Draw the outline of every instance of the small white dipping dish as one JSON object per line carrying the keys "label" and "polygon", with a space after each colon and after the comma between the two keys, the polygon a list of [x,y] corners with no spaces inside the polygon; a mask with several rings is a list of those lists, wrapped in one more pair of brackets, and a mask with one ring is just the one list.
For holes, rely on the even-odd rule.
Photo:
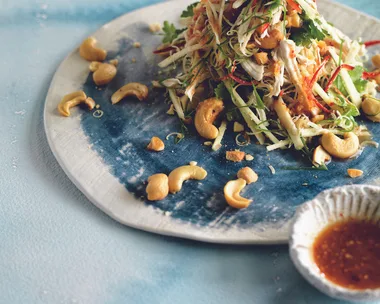
{"label": "small white dipping dish", "polygon": [[380,288],[376,289],[355,290],[342,287],[330,281],[321,273],[312,256],[313,244],[316,238],[323,229],[332,224],[347,219],[368,219],[380,222],[380,187],[361,185],[353,185],[333,189],[325,191],[318,195],[314,200],[310,201],[299,207],[296,213],[290,234],[290,241],[289,248],[291,258],[299,272],[303,275],[306,280],[322,292],[334,298],[360,302],[365,301],[373,301],[380,300]]}

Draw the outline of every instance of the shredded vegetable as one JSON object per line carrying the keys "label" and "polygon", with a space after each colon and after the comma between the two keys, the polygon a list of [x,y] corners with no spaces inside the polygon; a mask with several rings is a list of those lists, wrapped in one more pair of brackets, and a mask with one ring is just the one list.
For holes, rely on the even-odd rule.
{"label": "shredded vegetable", "polygon": [[[359,136],[362,127],[355,118],[360,115],[361,105],[366,96],[373,96],[376,92],[375,78],[380,75],[380,71],[369,71],[364,68],[364,61],[367,47],[380,44],[380,39],[363,43],[351,39],[325,20],[318,11],[316,1],[310,0],[202,0],[186,8],[181,16],[185,29],[176,29],[173,24],[165,22],[163,44],[154,52],[159,56],[168,56],[159,63],[159,67],[167,69],[172,66],[176,72],[175,76],[159,82],[160,85],[168,90],[170,99],[179,118],[184,122],[196,114],[197,104],[206,99],[215,97],[223,101],[225,111],[218,117],[219,135],[212,146],[214,151],[221,147],[221,142],[230,121],[246,125],[248,132],[243,136],[254,136],[259,144],[266,145],[268,151],[291,148],[303,151],[312,151],[320,142],[315,139],[329,132],[342,137],[346,132],[354,132]],[[251,141],[245,137],[245,141],[241,143],[239,134],[236,139],[236,145],[249,145],[257,141]]]}

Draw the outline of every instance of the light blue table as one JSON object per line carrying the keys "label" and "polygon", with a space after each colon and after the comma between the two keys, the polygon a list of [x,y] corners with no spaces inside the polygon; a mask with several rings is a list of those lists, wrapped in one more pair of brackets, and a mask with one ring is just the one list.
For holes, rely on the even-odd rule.
{"label": "light blue table", "polygon": [[[225,246],[212,245],[158,236],[130,229],[115,222],[94,207],[70,182],[58,165],[49,149],[43,129],[42,114],[44,101],[53,73],[63,58],[85,37],[103,24],[124,13],[160,0],[0,0],[0,120],[1,124],[0,141],[0,303],[41,303],[130,304],[203,303],[207,304],[262,303],[338,303],[321,294],[303,280],[294,268],[287,254],[287,247]],[[344,3],[380,18],[380,0],[339,0]]]}

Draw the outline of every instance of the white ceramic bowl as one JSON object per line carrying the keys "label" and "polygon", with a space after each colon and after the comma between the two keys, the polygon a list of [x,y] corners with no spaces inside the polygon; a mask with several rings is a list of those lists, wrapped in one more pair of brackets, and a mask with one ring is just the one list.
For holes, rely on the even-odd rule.
{"label": "white ceramic bowl", "polygon": [[376,289],[356,290],[348,289],[337,285],[326,279],[319,270],[312,257],[312,246],[316,237],[327,226],[338,221],[350,218],[366,218],[380,221],[380,187],[361,185],[353,185],[325,191],[318,195],[314,200],[310,201],[299,207],[295,216],[291,231],[289,248],[291,258],[299,272],[303,275],[306,280],[322,292],[334,298],[352,301],[373,301],[380,300],[380,288]]}

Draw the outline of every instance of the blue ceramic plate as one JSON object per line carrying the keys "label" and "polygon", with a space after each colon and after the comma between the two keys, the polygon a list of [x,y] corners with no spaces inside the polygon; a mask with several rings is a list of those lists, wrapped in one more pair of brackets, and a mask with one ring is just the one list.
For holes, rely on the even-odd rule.
{"label": "blue ceramic plate", "polygon": [[[160,44],[161,37],[150,33],[148,27],[150,23],[162,23],[165,19],[176,23],[181,11],[192,1],[170,1],[125,15],[104,26],[94,34],[101,46],[109,51],[109,59],[119,58],[118,76],[107,87],[100,89],[95,86],[88,70],[89,63],[81,59],[77,50],[70,54],[59,68],[53,80],[46,100],[45,113],[45,127],[50,145],[57,159],[67,174],[77,186],[95,205],[120,222],[133,227],[158,233],[214,242],[229,243],[287,243],[289,222],[297,206],[312,198],[325,189],[352,183],[373,183],[380,177],[379,164],[380,152],[373,148],[366,148],[360,158],[349,162],[334,162],[329,167],[329,171],[300,171],[284,170],[285,167],[309,166],[309,162],[297,154],[287,151],[266,152],[265,147],[251,145],[241,149],[255,157],[254,161],[240,164],[225,161],[225,151],[236,148],[233,132],[227,134],[222,147],[218,152],[211,152],[210,148],[203,145],[203,140],[191,129],[184,140],[177,144],[171,139],[166,142],[166,151],[159,153],[148,152],[145,148],[152,136],[166,137],[169,133],[179,131],[180,125],[176,117],[167,115],[168,104],[162,91],[150,90],[149,101],[140,102],[132,98],[124,100],[116,105],[111,105],[110,96],[127,82],[141,82],[150,86],[151,80],[159,78],[156,59],[151,51]],[[201,182],[188,181],[181,192],[157,203],[149,203],[145,197],[146,180],[150,175],[161,172],[167,174],[176,167],[187,164],[191,161],[196,161],[209,172],[207,179]],[[374,19],[337,4],[320,0],[319,5],[326,18],[354,38],[374,39],[380,31],[380,22]],[[246,210],[235,210],[228,207],[223,197],[222,189],[227,181],[233,179],[240,167],[250,165],[259,173],[259,182],[247,187],[244,196],[254,199],[252,205]],[[55,109],[63,96],[81,88],[99,104],[103,117],[94,117],[94,111],[78,108],[73,110],[69,118],[60,117]],[[354,180],[348,178],[346,171],[349,166],[365,171],[364,177]],[[380,134],[380,125],[367,124],[374,134]],[[133,48],[133,42],[141,42],[142,48]],[[277,170],[274,176],[269,169],[270,164]]]}

